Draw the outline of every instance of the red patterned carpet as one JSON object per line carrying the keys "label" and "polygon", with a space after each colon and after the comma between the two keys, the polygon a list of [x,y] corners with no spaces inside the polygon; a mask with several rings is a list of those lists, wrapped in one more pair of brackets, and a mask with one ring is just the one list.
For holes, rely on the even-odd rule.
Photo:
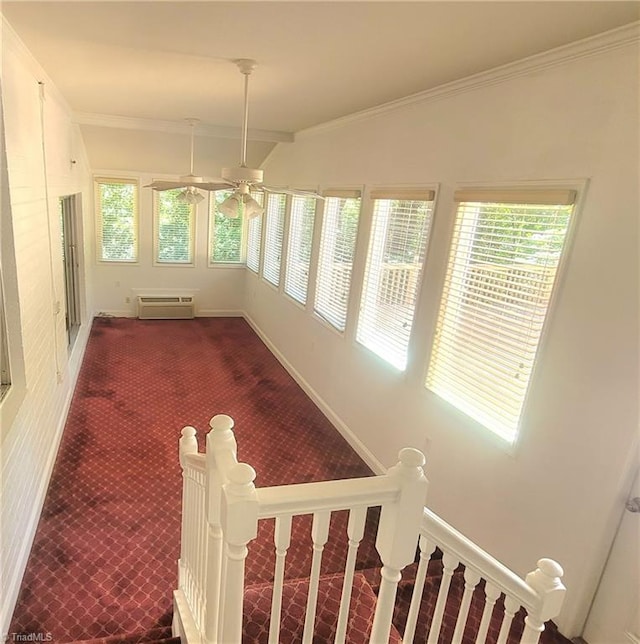
{"label": "red patterned carpet", "polygon": [[[258,486],[370,475],[370,471],[291,378],[242,318],[206,318],[189,321],[143,321],[115,318],[96,318],[11,627],[10,633],[50,633],[57,643],[139,632],[170,625],[179,545],[181,478],[177,455],[180,429],[189,423],[199,429],[202,438],[212,415],[225,412],[235,419],[240,458],[256,468]],[[251,576],[256,582],[269,580],[271,550],[262,539],[252,549]],[[310,560],[305,553],[292,553],[290,576],[303,576]],[[342,558],[329,554],[323,572],[336,572]],[[268,540],[269,524],[260,530]]]}
{"label": "red patterned carpet", "polygon": [[[179,546],[181,478],[178,460],[178,441],[183,425],[198,427],[201,447],[210,416],[223,412],[235,418],[240,459],[256,468],[258,486],[366,476],[372,473],[272,355],[242,318],[204,318],[191,321],[144,321],[115,318],[96,318],[9,633],[49,635],[54,644],[89,641],[93,644],[140,644],[147,642],[174,644],[170,630]],[[269,587],[274,567],[272,522],[261,522],[258,539],[250,545],[246,582],[254,585],[247,593],[244,643],[267,641]],[[305,585],[311,562],[309,539],[310,517],[296,519],[287,561],[282,642],[301,642],[300,609],[304,609]],[[372,510],[359,554],[349,643],[367,641],[378,580],[378,560],[373,543],[376,514]],[[318,609],[323,621],[315,643],[332,642],[338,574],[344,569],[344,538],[330,538],[323,559],[323,594]],[[411,580],[402,581],[395,621],[401,633],[406,614]],[[425,591],[423,606],[433,603],[438,574],[436,561],[432,578]],[[331,536],[346,533],[346,513],[333,515]],[[545,632],[544,642],[561,642],[552,630]],[[391,641],[400,639],[394,629]]]}

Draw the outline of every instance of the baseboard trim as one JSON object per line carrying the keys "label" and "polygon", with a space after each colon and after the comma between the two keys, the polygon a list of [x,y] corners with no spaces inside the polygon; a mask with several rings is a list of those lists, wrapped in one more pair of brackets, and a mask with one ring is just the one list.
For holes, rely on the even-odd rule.
{"label": "baseboard trim", "polygon": [[196,317],[244,317],[243,311],[238,309],[227,310],[207,309],[200,309],[196,311]]}
{"label": "baseboard trim", "polygon": [[59,448],[78,377],[83,360],[93,320],[93,318],[81,327],[76,338],[68,363],[69,367],[68,375],[70,379],[68,389],[64,399],[56,426],[52,445],[35,497],[35,502],[32,508],[19,554],[15,562],[14,572],[7,588],[6,600],[0,608],[0,633],[3,638],[7,635],[13,613],[15,609],[21,585],[33,544]]}
{"label": "baseboard trim", "polygon": [[[244,317],[244,311],[237,309],[198,309],[195,314],[195,317]],[[132,318],[137,318],[137,314],[129,310],[103,310],[94,313],[94,317],[109,317]]]}
{"label": "baseboard trim", "polygon": [[331,423],[349,444],[371,469],[376,474],[385,474],[388,470],[383,465],[316,391],[271,341],[251,316],[245,311],[243,316],[248,323],[277,359],[297,383],[314,402]]}

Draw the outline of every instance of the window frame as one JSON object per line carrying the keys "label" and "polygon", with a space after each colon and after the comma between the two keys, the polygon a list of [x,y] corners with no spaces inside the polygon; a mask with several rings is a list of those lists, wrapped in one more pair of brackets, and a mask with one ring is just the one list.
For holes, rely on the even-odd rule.
{"label": "window frame", "polygon": [[[260,274],[264,282],[279,292],[283,283],[283,267],[286,260],[286,247],[285,242],[287,235],[287,226],[288,214],[290,206],[290,198],[284,193],[271,192],[266,195],[266,201],[263,214],[261,244],[261,253]],[[264,273],[267,266],[267,254],[268,250],[267,246],[269,234],[269,210],[270,202],[277,197],[280,201],[284,200],[284,204],[281,215],[282,219],[282,226],[279,253],[277,271],[277,283],[275,283]]]}
{"label": "window frame", "polygon": [[[94,176],[93,180],[94,200],[96,231],[96,262],[101,265],[138,265],[140,262],[140,182],[139,178],[104,176]],[[106,259],[102,258],[103,226],[101,197],[99,184],[126,184],[134,186],[134,219],[133,226],[135,259]]]}
{"label": "window frame", "polygon": [[239,254],[240,258],[238,261],[230,261],[214,260],[213,255],[213,245],[215,241],[216,231],[216,221],[217,207],[216,196],[219,192],[223,194],[234,192],[231,186],[229,190],[209,192],[208,209],[207,254],[207,264],[209,268],[244,268],[246,264],[248,249],[247,245],[249,220],[243,216],[238,217],[241,229]]}
{"label": "window frame", "polygon": [[[283,254],[284,263],[282,271],[282,286],[284,295],[301,308],[306,309],[307,305],[310,300],[311,288],[311,278],[313,270],[314,253],[314,249],[316,242],[316,225],[318,214],[318,202],[323,200],[301,195],[292,195],[288,200],[288,206],[287,210],[288,218],[288,225],[286,228],[286,253]],[[292,252],[292,235],[296,232],[294,226],[294,203],[296,199],[303,200],[309,199],[313,204],[313,213],[311,229],[311,237],[308,251],[309,253],[304,299],[300,300],[288,290],[288,278],[290,271]]]}
{"label": "window frame", "polygon": [[547,340],[560,297],[574,245],[574,238],[581,214],[588,185],[588,179],[559,181],[504,182],[500,184],[490,183],[458,183],[452,196],[464,191],[493,192],[517,192],[533,194],[553,191],[574,192],[573,209],[570,216],[556,270],[555,276],[540,333],[528,383],[523,398],[517,426],[511,441],[432,390],[427,384],[433,360],[440,313],[446,289],[446,280],[455,250],[453,245],[460,202],[452,198],[451,203],[451,224],[449,232],[446,262],[442,268],[441,283],[433,313],[429,330],[429,343],[421,379],[423,389],[451,411],[467,430],[481,436],[503,451],[513,456],[517,452],[522,436],[528,431],[528,407],[532,392],[536,387],[538,371],[543,367]]}
{"label": "window frame", "polygon": [[[325,199],[316,219],[317,233],[317,251],[315,255],[315,266],[313,266],[313,291],[312,296],[309,300],[312,313],[314,319],[330,330],[342,337],[345,337],[350,323],[349,318],[355,292],[359,293],[360,285],[354,282],[354,276],[358,268],[358,255],[359,245],[363,231],[363,226],[367,226],[363,219],[365,201],[363,197],[364,191],[362,187],[342,188],[326,189],[322,192]],[[340,328],[327,316],[318,310],[317,303],[321,278],[322,255],[327,203],[329,199],[357,199],[359,203],[358,216],[352,253],[351,271],[344,315],[344,327]]]}
{"label": "window frame", "polygon": [[12,373],[8,342],[8,332],[6,320],[6,309],[4,297],[4,292],[2,282],[2,274],[0,270],[0,403],[7,396],[12,386]]}
{"label": "window frame", "polygon": [[160,213],[159,208],[160,192],[173,192],[181,190],[181,187],[166,191],[153,191],[152,200],[152,207],[153,255],[153,266],[156,267],[191,268],[195,267],[196,261],[196,235],[197,221],[196,216],[198,204],[187,204],[190,208],[190,238],[189,242],[190,254],[190,261],[187,262],[159,260],[160,243],[159,234],[160,229],[159,218]]}
{"label": "window frame", "polygon": [[[369,193],[367,202],[368,226],[368,237],[364,255],[363,270],[358,291],[358,313],[355,327],[354,342],[390,367],[401,373],[406,373],[410,367],[412,360],[411,349],[415,332],[415,323],[421,303],[422,286],[424,282],[427,264],[429,260],[432,241],[438,194],[437,186],[429,186],[372,188]],[[397,365],[387,356],[371,347],[362,336],[364,332],[362,325],[364,310],[373,291],[368,293],[368,280],[370,268],[370,260],[377,234],[381,234],[385,240],[389,232],[388,224],[383,231],[376,231],[376,201],[423,202],[427,204],[429,221],[427,227],[422,260],[419,266],[419,275],[415,282],[413,310],[411,316],[411,329],[407,340],[406,355],[404,366]],[[381,258],[384,253],[384,246],[379,252]],[[376,299],[380,294],[379,290],[374,293]]]}

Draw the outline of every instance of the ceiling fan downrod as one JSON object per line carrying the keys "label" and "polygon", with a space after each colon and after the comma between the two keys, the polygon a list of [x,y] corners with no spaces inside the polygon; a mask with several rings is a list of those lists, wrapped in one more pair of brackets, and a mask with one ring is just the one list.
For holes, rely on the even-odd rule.
{"label": "ceiling fan downrod", "polygon": [[252,59],[237,59],[232,62],[234,62],[244,76],[244,110],[242,128],[241,156],[240,163],[241,167],[247,167],[246,159],[247,153],[248,121],[249,107],[248,93],[249,85],[249,76],[255,68],[258,63]]}

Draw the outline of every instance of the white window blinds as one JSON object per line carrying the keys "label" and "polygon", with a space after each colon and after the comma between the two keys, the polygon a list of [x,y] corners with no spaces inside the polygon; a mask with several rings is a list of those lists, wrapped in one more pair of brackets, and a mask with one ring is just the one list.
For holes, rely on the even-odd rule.
{"label": "white window blinds", "polygon": [[[260,257],[262,238],[262,232],[264,213],[248,220],[247,227],[247,257],[246,261],[247,267],[257,274],[259,272],[260,264]],[[262,206],[264,202],[264,193],[260,192],[252,192],[251,195]]]}
{"label": "white window blinds", "polygon": [[221,214],[218,210],[218,205],[231,195],[233,191],[229,190],[210,193],[209,232],[209,263],[237,264],[243,262],[243,217],[228,217]]}
{"label": "white window blinds", "polygon": [[430,191],[415,192],[404,194],[385,191],[373,191],[372,196],[374,205],[371,233],[356,337],[359,342],[399,369],[404,370],[407,364],[410,338],[431,226],[434,194]]}
{"label": "white window blinds", "polygon": [[293,196],[291,202],[291,209],[287,257],[284,289],[287,294],[302,304],[306,303],[313,234],[316,203],[315,199],[309,197]]}
{"label": "white window blinds", "polygon": [[110,179],[95,179],[98,220],[98,236],[99,260],[106,262],[136,262],[138,258],[138,183],[134,180]]}
{"label": "white window blinds", "polygon": [[563,251],[575,196],[574,191],[550,191],[519,193],[515,191],[486,192],[469,190],[455,193],[459,203],[451,250],[426,385],[434,392],[509,442],[515,440],[561,255]]}
{"label": "white window blinds", "polygon": [[317,283],[314,304],[314,311],[341,332],[345,328],[359,218],[361,201],[358,191],[335,191],[326,193],[319,257]]}
{"label": "white window blinds", "polygon": [[263,275],[266,280],[275,286],[279,286],[280,280],[281,257],[284,231],[284,225],[286,206],[286,196],[283,194],[276,194],[272,193],[267,196],[267,201],[265,229],[265,241]]}
{"label": "white window blinds", "polygon": [[156,263],[162,263],[193,264],[194,218],[194,206],[178,199],[183,189],[170,190],[155,192],[156,236]]}

